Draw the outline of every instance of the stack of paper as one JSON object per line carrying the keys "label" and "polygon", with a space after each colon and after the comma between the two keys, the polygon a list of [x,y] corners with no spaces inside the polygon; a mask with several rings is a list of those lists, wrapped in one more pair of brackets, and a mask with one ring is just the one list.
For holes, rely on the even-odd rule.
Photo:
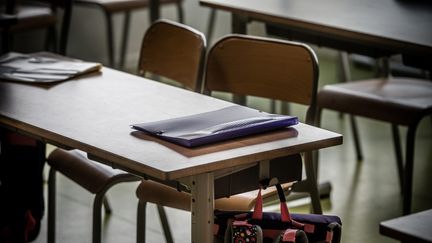
{"label": "stack of paper", "polygon": [[67,80],[82,74],[100,70],[102,65],[98,63],[88,62],[84,62],[74,59],[68,58],[50,53],[43,52],[28,54],[24,54],[11,52],[0,57],[0,79],[24,82],[55,82]]}

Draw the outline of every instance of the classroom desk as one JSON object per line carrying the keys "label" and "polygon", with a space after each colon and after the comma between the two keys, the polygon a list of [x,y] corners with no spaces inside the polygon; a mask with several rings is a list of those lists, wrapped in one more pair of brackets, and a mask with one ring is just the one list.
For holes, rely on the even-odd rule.
{"label": "classroom desk", "polygon": [[246,33],[246,23],[250,20],[256,20],[279,25],[287,29],[288,38],[346,51],[374,57],[386,56],[394,54],[403,54],[404,63],[432,71],[432,33],[431,29],[432,17],[432,4],[428,1],[416,0],[412,1],[402,0],[328,0],[324,1],[312,0],[200,0],[200,5],[232,12],[233,16],[233,33]]}
{"label": "classroom desk", "polygon": [[89,157],[98,161],[143,177],[149,177],[161,180],[179,180],[191,186],[192,194],[192,234],[193,242],[212,242],[214,179],[220,175],[229,173],[235,168],[278,157],[342,144],[342,135],[308,125],[302,124],[286,129],[196,148],[190,149],[162,141],[131,129],[129,125],[142,122],[147,122],[210,111],[232,105],[231,103],[129,74],[103,67],[102,73],[83,76],[77,79],[50,85],[32,85],[0,81],[0,125],[20,133],[28,135],[63,148],[75,148],[87,152]]}
{"label": "classroom desk", "polygon": [[380,223],[380,233],[384,235],[400,241],[404,243],[414,242],[419,243],[432,243],[432,233],[431,229],[432,223],[432,209],[428,210],[385,221]]}

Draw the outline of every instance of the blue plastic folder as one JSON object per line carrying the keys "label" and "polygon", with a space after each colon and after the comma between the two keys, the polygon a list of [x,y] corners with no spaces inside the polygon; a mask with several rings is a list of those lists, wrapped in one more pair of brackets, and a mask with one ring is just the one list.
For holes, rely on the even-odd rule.
{"label": "blue plastic folder", "polygon": [[219,110],[171,119],[132,125],[134,129],[145,132],[164,140],[188,147],[193,147],[231,139],[244,136],[282,128],[298,124],[298,118],[293,116],[280,115],[263,112],[243,106],[233,105]]}

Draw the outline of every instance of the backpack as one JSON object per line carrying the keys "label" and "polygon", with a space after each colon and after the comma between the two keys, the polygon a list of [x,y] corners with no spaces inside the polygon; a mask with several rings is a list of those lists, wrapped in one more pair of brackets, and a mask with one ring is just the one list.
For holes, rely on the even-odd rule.
{"label": "backpack", "polygon": [[[341,227],[342,223],[339,217],[332,215],[304,214],[291,214],[288,209],[284,193],[280,184],[276,184],[276,186],[280,202],[280,213],[274,212],[263,212],[262,200],[260,187],[253,212],[248,211],[244,212],[240,211],[223,211],[215,210],[214,214],[215,231],[215,236],[219,239],[223,238],[226,242],[237,242],[278,243],[282,242],[301,243],[339,243],[341,238]],[[255,232],[262,232],[256,235]]]}

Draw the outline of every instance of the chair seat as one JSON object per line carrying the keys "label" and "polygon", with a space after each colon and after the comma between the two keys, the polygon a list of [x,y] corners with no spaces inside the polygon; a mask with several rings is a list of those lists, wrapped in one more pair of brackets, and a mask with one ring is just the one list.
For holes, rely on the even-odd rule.
{"label": "chair seat", "polygon": [[[136,191],[136,194],[140,201],[150,202],[156,204],[187,211],[190,211],[191,202],[191,197],[189,193],[179,191],[172,187],[156,182],[149,180],[143,180],[138,187]],[[254,205],[258,190],[252,191],[234,195],[227,198],[222,198],[215,200],[215,209],[230,211],[249,211]],[[277,190],[273,187],[272,187],[262,191],[262,197],[265,199],[277,195]],[[282,186],[285,191],[289,189],[292,185],[292,183],[284,183]]]}
{"label": "chair seat", "polygon": [[78,150],[64,151],[66,150],[57,149],[51,153],[47,159],[48,164],[56,170],[60,172],[73,181],[92,193],[95,194],[99,192],[114,181],[122,180],[120,181],[135,181],[140,180],[135,176],[130,174],[90,160],[86,157],[86,153]]}
{"label": "chair seat", "polygon": [[[139,9],[140,8],[148,8],[150,4],[150,0],[75,0],[74,3],[87,4],[96,5],[104,9],[104,11],[112,13],[115,12],[120,12]],[[173,3],[181,2],[181,0],[160,0],[159,2],[162,6],[162,4]]]}
{"label": "chair seat", "polygon": [[389,79],[376,79],[338,84],[325,85],[318,95],[318,106],[322,108],[326,108],[388,122],[395,124],[408,125],[417,122],[423,117],[432,112],[432,81],[407,78],[391,78]]}
{"label": "chair seat", "polygon": [[143,180],[138,187],[136,191],[136,194],[139,199],[146,202],[149,202],[160,205],[174,208],[187,211],[190,211],[190,194],[185,192],[181,192],[169,186],[154,181],[148,180]]}

